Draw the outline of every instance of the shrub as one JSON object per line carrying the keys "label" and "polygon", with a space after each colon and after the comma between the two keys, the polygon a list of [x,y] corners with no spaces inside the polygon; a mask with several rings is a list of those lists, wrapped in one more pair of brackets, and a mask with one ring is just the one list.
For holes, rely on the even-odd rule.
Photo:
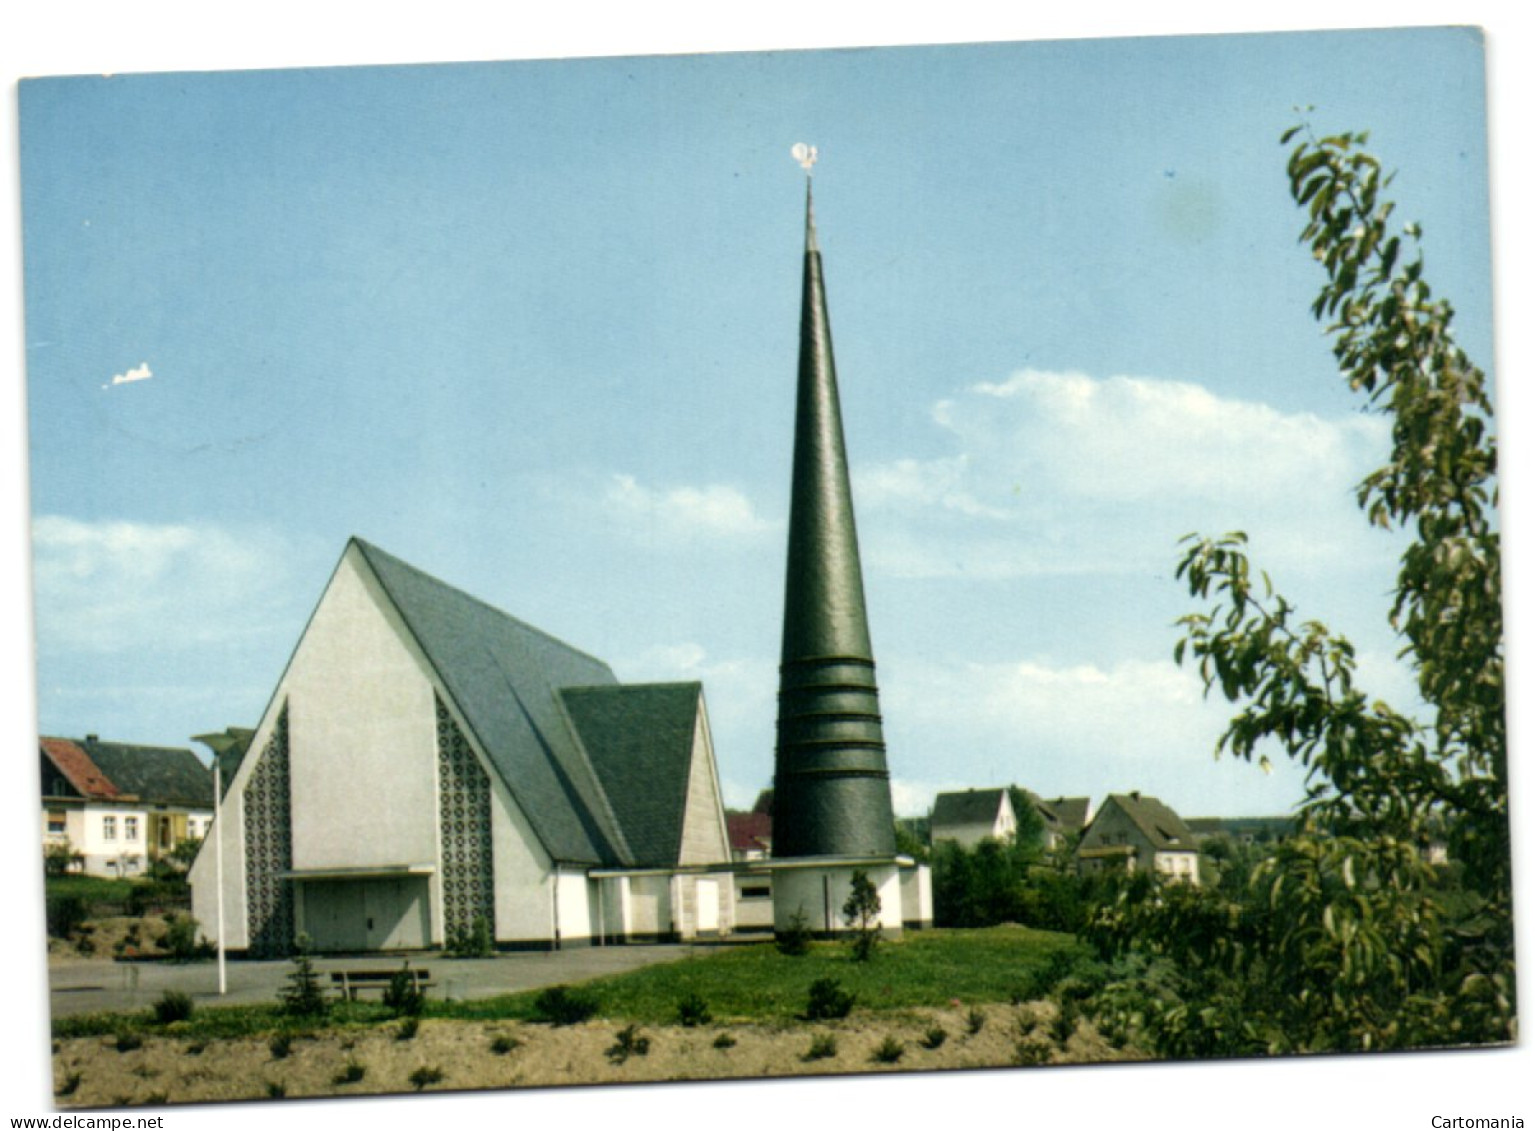
{"label": "shrub", "polygon": [[266,1093],[268,1098],[275,1099],[284,1098],[286,1095],[286,1086],[280,1082],[267,1081],[266,1086]]}
{"label": "shrub", "polygon": [[939,1048],[946,1042],[947,1036],[946,1030],[940,1026],[935,1025],[927,1029],[920,1041],[922,1047],[929,1050],[935,1050]]}
{"label": "shrub", "polygon": [[194,1005],[190,995],[176,990],[167,990],[152,1006],[153,1017],[160,1024],[165,1025],[190,1019],[193,1013]]}
{"label": "shrub", "polygon": [[117,1033],[114,1046],[119,1053],[126,1052],[141,1048],[143,1043],[142,1037],[137,1033],[126,1029]]}
{"label": "shrub", "polygon": [[444,1078],[444,1073],[439,1067],[420,1066],[410,1074],[409,1081],[418,1092],[423,1090],[426,1086],[441,1082]]}
{"label": "shrub", "polygon": [[596,1014],[599,1002],[592,993],[564,985],[556,985],[543,990],[534,1001],[536,1019],[555,1025],[570,1025],[586,1021]]}
{"label": "shrub", "polygon": [[506,1055],[520,1047],[522,1043],[517,1037],[505,1034],[498,1034],[492,1041],[491,1046],[492,1052],[498,1055]]}
{"label": "shrub", "polygon": [[167,927],[157,944],[167,952],[173,961],[186,962],[212,957],[213,947],[206,939],[198,940],[198,921],[188,914],[174,913],[166,918]]}
{"label": "shrub", "polygon": [[875,1063],[892,1064],[900,1060],[904,1052],[904,1044],[888,1034],[872,1053],[871,1058]]}
{"label": "shrub", "polygon": [[1019,1038],[1014,1045],[1014,1063],[1021,1066],[1037,1066],[1048,1062],[1052,1051],[1050,1043],[1042,1037],[1032,1034]]}
{"label": "shrub", "polygon": [[287,985],[279,991],[279,999],[286,1014],[299,1017],[322,1017],[328,1013],[329,1003],[325,997],[307,950],[308,940],[306,936],[301,936],[297,941],[292,968],[287,979]]}
{"label": "shrub", "polygon": [[835,1057],[837,1053],[837,1042],[835,1036],[830,1034],[820,1034],[813,1038],[810,1046],[802,1060],[811,1061]]}
{"label": "shrub", "polygon": [[684,1027],[695,1027],[708,1024],[711,1019],[711,1014],[708,1006],[704,999],[696,993],[691,993],[678,1002],[677,1013],[678,1022]]}
{"label": "shrub", "polygon": [[383,994],[383,1003],[395,1017],[418,1017],[424,1007],[424,995],[407,959],[401,969],[393,974]]}
{"label": "shrub", "polygon": [[342,1085],[360,1082],[366,1075],[366,1067],[355,1060],[349,1060],[342,1070],[331,1079],[334,1085]]}
{"label": "shrub", "polygon": [[396,1041],[408,1041],[414,1039],[418,1033],[421,1019],[417,1016],[408,1016],[402,1023],[396,1034]]}
{"label": "shrub", "polygon": [[81,927],[88,915],[86,902],[80,895],[67,894],[49,896],[46,901],[46,923],[48,935],[55,938],[66,939]]}
{"label": "shrub", "polygon": [[489,957],[494,952],[492,933],[489,921],[485,916],[481,915],[475,918],[470,930],[455,930],[450,933],[447,943],[448,952],[456,957],[468,958]]}
{"label": "shrub", "polygon": [[291,1054],[293,1037],[287,1033],[280,1033],[271,1039],[268,1046],[273,1059],[284,1059]]}
{"label": "shrub", "polygon": [[802,910],[796,910],[791,916],[784,930],[777,932],[775,939],[776,947],[781,954],[791,957],[801,957],[809,953],[813,935],[806,916]]}
{"label": "shrub", "polygon": [[74,1094],[82,1081],[82,1075],[78,1072],[71,1072],[56,1088],[54,1093],[56,1097],[66,1097]]}
{"label": "shrub", "polygon": [[713,1048],[721,1050],[728,1049],[734,1047],[737,1042],[735,1037],[731,1034],[722,1032],[716,1036],[713,1042]]}
{"label": "shrub", "polygon": [[810,984],[805,1020],[823,1020],[844,1018],[849,1014],[855,1001],[855,994],[842,988],[840,982],[832,978],[821,978]]}
{"label": "shrub", "polygon": [[640,1034],[637,1025],[631,1023],[616,1034],[615,1043],[606,1050],[607,1057],[617,1064],[623,1064],[631,1055],[640,1056],[649,1055],[650,1037]]}
{"label": "shrub", "polygon": [[880,938],[879,914],[883,905],[876,887],[863,870],[855,870],[852,875],[850,893],[841,910],[845,923],[852,931],[850,944],[853,961],[868,961],[873,955]]}
{"label": "shrub", "polygon": [[977,1035],[985,1025],[986,1019],[984,1012],[977,1006],[972,1006],[968,1012],[966,1020],[966,1029],[968,1034],[972,1036]]}

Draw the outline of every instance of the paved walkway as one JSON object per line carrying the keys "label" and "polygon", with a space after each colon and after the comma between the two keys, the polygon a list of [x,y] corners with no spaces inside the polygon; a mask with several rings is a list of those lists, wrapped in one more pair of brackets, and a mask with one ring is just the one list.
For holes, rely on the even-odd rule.
{"label": "paved walkway", "polygon": [[[167,990],[181,990],[201,1004],[274,1003],[293,968],[289,961],[231,961],[226,964],[226,994],[217,993],[217,964],[212,961],[183,965],[158,962],[91,961],[51,965],[49,972],[51,1003],[54,1017],[97,1011],[129,1011],[148,1007]],[[583,947],[551,952],[518,952],[482,959],[450,958],[439,952],[410,955],[411,965],[428,969],[435,985],[429,996],[455,1000],[483,998],[556,984],[577,982],[666,962],[680,961],[718,949],[708,945],[632,945],[604,947]],[[343,969],[398,969],[404,956],[373,955],[362,957],[317,957],[313,962],[328,989],[328,971]]]}

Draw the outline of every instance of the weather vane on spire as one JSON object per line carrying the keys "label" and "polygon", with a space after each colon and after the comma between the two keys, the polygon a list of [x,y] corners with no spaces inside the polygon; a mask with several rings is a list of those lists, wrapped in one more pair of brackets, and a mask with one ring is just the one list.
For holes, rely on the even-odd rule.
{"label": "weather vane on spire", "polygon": [[812,172],[812,167],[816,163],[818,154],[816,147],[801,142],[795,144],[791,149],[791,154],[809,176]]}

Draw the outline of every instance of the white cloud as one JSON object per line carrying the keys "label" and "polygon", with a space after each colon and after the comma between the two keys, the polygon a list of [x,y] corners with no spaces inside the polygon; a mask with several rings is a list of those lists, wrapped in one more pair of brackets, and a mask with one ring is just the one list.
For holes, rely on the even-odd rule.
{"label": "white cloud", "polygon": [[622,523],[643,538],[656,537],[664,539],[699,537],[754,537],[774,530],[776,525],[759,517],[745,494],[733,486],[716,484],[701,487],[685,486],[663,489],[648,488],[631,475],[618,474],[611,477],[603,497],[603,509],[608,516]]}
{"label": "white cloud", "polygon": [[999,383],[981,383],[933,406],[932,417],[957,451],[933,460],[902,459],[871,467],[856,477],[867,561],[894,576],[998,578],[1045,574],[1166,571],[1183,534],[1247,529],[1269,562],[1308,571],[1378,562],[1383,540],[1373,537],[1354,504],[1353,487],[1386,447],[1386,423],[1378,417],[1348,414],[1332,420],[1217,395],[1187,382],[1027,370]]}
{"label": "white cloud", "polygon": [[267,615],[274,603],[284,600],[290,554],[282,540],[264,531],[232,531],[213,526],[161,525],[122,521],[88,522],[62,516],[39,516],[32,525],[38,642],[43,652],[74,651],[102,653],[136,650],[146,656],[269,631]]}

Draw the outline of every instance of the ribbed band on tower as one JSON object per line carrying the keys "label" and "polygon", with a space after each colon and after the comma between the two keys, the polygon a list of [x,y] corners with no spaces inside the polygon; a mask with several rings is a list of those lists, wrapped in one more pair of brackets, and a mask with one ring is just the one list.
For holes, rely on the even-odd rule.
{"label": "ribbed band on tower", "polygon": [[889,857],[895,853],[893,818],[873,656],[869,633],[821,261],[808,186],[799,365],[773,804],[773,855],[780,858],[818,856]]}

